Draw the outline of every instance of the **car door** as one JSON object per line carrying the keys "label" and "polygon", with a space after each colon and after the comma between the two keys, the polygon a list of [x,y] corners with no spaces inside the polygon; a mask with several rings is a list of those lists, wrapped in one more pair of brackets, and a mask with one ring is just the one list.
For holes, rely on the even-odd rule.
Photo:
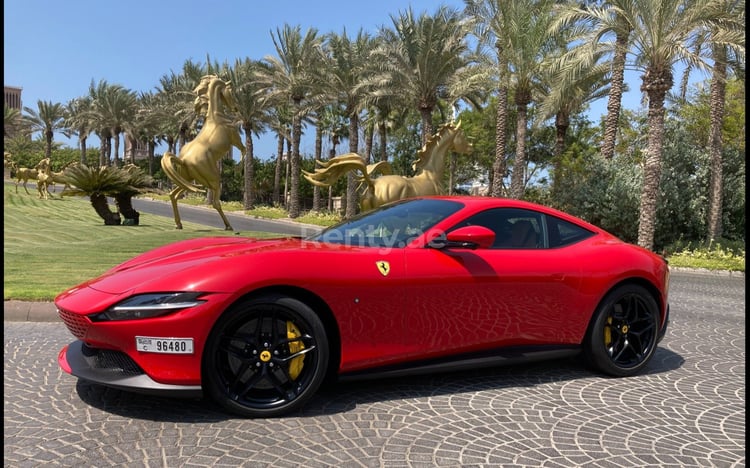
{"label": "car door", "polygon": [[[433,355],[484,350],[500,346],[571,343],[578,339],[575,332],[588,315],[576,309],[580,293],[581,272],[575,246],[549,248],[546,215],[534,211],[502,208],[481,213],[453,227],[478,224],[496,231],[496,242],[490,249],[446,248],[440,249],[428,248],[407,249],[404,290],[409,303],[406,332],[410,339],[409,344],[414,354],[428,351]],[[530,233],[524,232],[521,240],[513,240],[513,225],[522,222],[532,224],[536,244],[530,245]]]}

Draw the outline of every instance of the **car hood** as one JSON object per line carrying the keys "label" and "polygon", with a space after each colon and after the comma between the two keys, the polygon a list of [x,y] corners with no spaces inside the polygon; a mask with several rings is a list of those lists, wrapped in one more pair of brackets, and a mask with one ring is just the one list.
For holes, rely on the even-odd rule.
{"label": "car hood", "polygon": [[182,241],[166,245],[144,253],[116,266],[97,278],[88,282],[87,286],[99,291],[112,294],[120,294],[137,288],[155,280],[170,277],[175,278],[178,273],[199,268],[207,268],[211,263],[246,257],[239,260],[245,263],[252,261],[251,257],[260,252],[278,251],[303,248],[304,240],[300,238],[286,238],[264,239],[220,237],[209,237]]}

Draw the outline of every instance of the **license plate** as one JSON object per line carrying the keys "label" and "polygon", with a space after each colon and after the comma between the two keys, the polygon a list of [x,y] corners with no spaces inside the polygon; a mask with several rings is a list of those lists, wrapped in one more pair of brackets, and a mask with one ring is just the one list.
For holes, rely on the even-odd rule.
{"label": "license plate", "polygon": [[166,338],[150,337],[136,336],[136,349],[139,351],[144,352],[170,354],[193,354],[193,338]]}

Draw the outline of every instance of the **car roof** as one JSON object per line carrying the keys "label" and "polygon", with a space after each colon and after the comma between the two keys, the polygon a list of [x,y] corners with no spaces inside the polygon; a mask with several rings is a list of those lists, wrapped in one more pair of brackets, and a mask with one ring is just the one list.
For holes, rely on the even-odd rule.
{"label": "car roof", "polygon": [[480,196],[466,195],[434,195],[430,196],[425,196],[415,197],[415,199],[441,199],[461,202],[472,211],[478,211],[491,208],[516,208],[533,210],[564,219],[580,225],[595,232],[602,233],[606,232],[601,228],[573,215],[550,207],[532,202],[509,198],[501,197]]}

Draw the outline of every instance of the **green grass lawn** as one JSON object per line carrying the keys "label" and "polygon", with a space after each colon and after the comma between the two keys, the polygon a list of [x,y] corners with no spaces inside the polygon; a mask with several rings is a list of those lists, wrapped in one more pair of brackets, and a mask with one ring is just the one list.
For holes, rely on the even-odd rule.
{"label": "green grass lawn", "polygon": [[[139,226],[105,226],[102,219],[95,213],[87,198],[59,198],[59,188],[55,199],[41,200],[33,189],[28,196],[21,187],[17,195],[13,185],[4,184],[4,300],[48,301],[67,288],[98,275],[119,263],[147,250],[175,241],[204,236],[224,236],[235,235],[230,231],[226,231],[184,221],[182,230],[174,229],[174,219],[141,213]],[[269,233],[249,232],[245,236],[269,237]]]}

